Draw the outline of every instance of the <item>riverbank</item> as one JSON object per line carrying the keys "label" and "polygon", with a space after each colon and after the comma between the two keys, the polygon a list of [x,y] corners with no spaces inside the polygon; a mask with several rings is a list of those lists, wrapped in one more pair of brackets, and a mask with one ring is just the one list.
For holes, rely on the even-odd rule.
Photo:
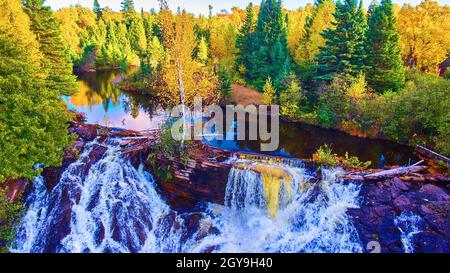
{"label": "riverbank", "polygon": [[[313,113],[307,113],[293,117],[285,117],[281,116],[281,119],[291,123],[299,123],[308,124],[313,126],[317,126],[321,128],[339,131],[349,135],[363,139],[381,140],[390,141],[403,145],[409,145],[410,147],[414,147],[415,143],[404,141],[400,142],[390,138],[381,133],[376,130],[372,129],[364,131],[359,127],[358,123],[352,122],[339,122],[337,126],[324,126],[319,122],[317,114]],[[258,105],[262,105],[262,93],[255,89],[237,84],[232,85],[232,94],[229,101],[236,104],[248,105],[253,104]],[[418,137],[416,133],[414,137]],[[420,144],[424,145],[421,141]]]}

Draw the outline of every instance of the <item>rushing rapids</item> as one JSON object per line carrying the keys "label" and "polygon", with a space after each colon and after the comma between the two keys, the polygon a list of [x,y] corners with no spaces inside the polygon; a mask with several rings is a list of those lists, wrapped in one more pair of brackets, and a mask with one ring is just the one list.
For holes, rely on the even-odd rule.
{"label": "rushing rapids", "polygon": [[[89,144],[77,162],[70,165],[55,188],[49,193],[42,178],[37,178],[34,182],[34,187],[26,202],[28,208],[18,232],[16,247],[11,251],[18,252],[168,252],[175,252],[182,251],[182,217],[175,215],[159,196],[156,192],[152,176],[141,169],[136,169],[129,163],[123,160],[120,155],[118,141],[114,140],[108,140],[103,144],[99,144],[95,141]],[[102,158],[88,169],[86,167],[91,159],[91,155],[94,149],[99,149],[104,151]]]}
{"label": "rushing rapids", "polygon": [[[359,209],[361,185],[357,183],[342,181],[342,169],[321,169],[321,179],[316,179],[316,173],[305,168],[299,160],[279,161],[272,162],[235,158],[228,160],[233,167],[228,176],[224,206],[210,203],[200,205],[197,212],[181,213],[171,208],[162,197],[152,175],[141,167],[136,168],[121,156],[120,139],[109,138],[104,141],[97,139],[87,144],[77,161],[69,165],[62,174],[60,180],[52,189],[41,176],[35,179],[32,189],[26,200],[26,212],[18,229],[16,241],[10,251],[15,252],[230,252],[359,252],[366,251],[354,223],[348,214],[348,210]],[[402,214],[395,219],[395,226],[401,236],[403,252],[414,252],[414,238],[423,228],[423,220],[413,214]]]}
{"label": "rushing rapids", "polygon": [[312,177],[300,166],[281,165],[269,166],[247,161],[240,161],[230,173],[226,193],[226,208],[220,208],[211,204],[210,209],[213,223],[220,231],[218,235],[211,235],[202,240],[201,245],[218,245],[217,250],[223,252],[361,252],[362,248],[356,231],[346,216],[346,210],[350,207],[357,207],[359,187],[353,184],[343,184],[338,178],[341,170],[323,170],[324,178],[320,183],[314,183],[310,181]]}

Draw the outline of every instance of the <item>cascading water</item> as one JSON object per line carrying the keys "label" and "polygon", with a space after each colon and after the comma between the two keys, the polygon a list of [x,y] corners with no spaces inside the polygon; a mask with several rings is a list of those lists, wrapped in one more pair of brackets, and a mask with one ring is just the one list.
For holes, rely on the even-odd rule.
{"label": "cascading water", "polygon": [[102,143],[94,141],[87,145],[77,161],[68,167],[55,187],[49,191],[43,178],[36,178],[31,192],[26,201],[27,210],[18,229],[18,236],[11,252],[210,252],[361,252],[362,248],[356,230],[346,216],[347,208],[357,207],[359,186],[341,181],[339,177],[341,169],[322,170],[323,180],[315,183],[302,165],[283,162],[275,163],[264,163],[246,160],[233,160],[234,167],[229,174],[225,199],[225,206],[206,204],[204,211],[196,214],[179,214],[172,210],[159,195],[151,174],[135,168],[120,156],[119,140],[108,139]]}
{"label": "cascading water", "polygon": [[[13,252],[169,252],[183,251],[180,240],[182,233],[181,228],[175,228],[174,223],[178,222],[178,227],[182,221],[181,217],[173,213],[156,192],[154,183],[151,175],[133,167],[130,163],[122,159],[118,152],[120,148],[117,140],[109,139],[104,143],[99,145],[96,141],[88,144],[80,158],[63,173],[60,181],[52,191],[49,193],[42,177],[35,179],[32,191],[26,202],[27,211],[18,230],[18,234]],[[102,149],[106,151],[102,158],[89,168],[86,167],[91,160],[90,156],[94,149]]]}
{"label": "cascading water", "polygon": [[424,223],[423,219],[419,216],[410,212],[408,213],[403,213],[394,219],[394,222],[401,234],[401,239],[403,247],[405,253],[414,253],[415,249],[414,245],[414,236],[421,232],[424,228]]}
{"label": "cascading water", "polygon": [[[219,230],[219,234],[207,236],[197,247],[196,251],[200,251],[214,245],[217,252],[362,252],[361,244],[356,230],[345,214],[347,209],[357,207],[357,201],[360,187],[351,183],[345,184],[338,178],[342,171],[338,169],[328,170],[322,170],[323,178],[321,182],[316,183],[310,182],[312,177],[308,176],[304,168],[285,165],[262,165],[247,161],[239,161],[230,173],[226,193],[225,207],[210,205],[211,223]],[[271,175],[269,170],[275,170]]]}

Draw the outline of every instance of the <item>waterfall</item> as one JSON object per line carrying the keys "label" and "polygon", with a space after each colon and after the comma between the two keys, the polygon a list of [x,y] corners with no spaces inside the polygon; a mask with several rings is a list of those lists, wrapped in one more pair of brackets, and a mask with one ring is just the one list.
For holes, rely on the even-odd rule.
{"label": "waterfall", "polygon": [[[36,178],[33,184],[33,188],[26,202],[27,210],[18,231],[18,235],[12,252],[149,252],[175,252],[182,251],[180,239],[182,233],[181,228],[176,228],[182,220],[180,216],[173,213],[157,193],[152,176],[141,169],[137,169],[120,157],[118,140],[109,139],[101,145],[96,141],[89,143],[77,161],[69,166],[62,176],[60,181],[51,192],[48,192],[43,178]],[[102,158],[90,167],[87,167],[91,159],[91,153],[99,147],[106,151]]]}
{"label": "waterfall", "polygon": [[57,252],[61,253],[110,252],[259,252],[363,252],[356,230],[346,215],[346,209],[358,206],[359,185],[344,182],[340,178],[342,169],[322,169],[322,180],[317,182],[298,161],[281,162],[259,162],[255,160],[234,159],[230,161],[234,166],[229,174],[224,206],[208,203],[196,213],[178,213],[172,210],[158,192],[156,184],[151,174],[133,166],[120,155],[119,139],[108,139],[103,142],[96,140],[87,144],[77,161],[69,165],[54,188],[50,189],[42,177],[36,178],[25,204],[26,212],[17,231],[17,237],[10,252]]}
{"label": "waterfall", "polygon": [[[304,168],[282,164],[268,165],[261,166],[260,164],[240,159],[230,173],[226,193],[225,207],[209,205],[210,220],[220,233],[207,236],[197,247],[197,252],[214,245],[217,252],[362,252],[362,247],[356,230],[346,214],[346,209],[358,207],[358,196],[360,187],[352,183],[345,183],[339,178],[342,173],[341,169],[322,170],[323,179],[315,184]],[[270,169],[275,170],[271,175],[277,179],[265,179]],[[268,191],[265,187],[271,187]]]}
{"label": "waterfall", "polygon": [[425,228],[423,219],[419,216],[410,212],[404,212],[394,219],[394,223],[399,230],[401,234],[401,240],[405,253],[414,253],[415,249],[414,239],[415,235],[421,232]]}

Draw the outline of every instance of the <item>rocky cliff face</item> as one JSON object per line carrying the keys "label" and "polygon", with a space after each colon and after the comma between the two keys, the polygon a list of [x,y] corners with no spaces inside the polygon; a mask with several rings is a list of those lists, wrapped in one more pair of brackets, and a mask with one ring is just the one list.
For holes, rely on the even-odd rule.
{"label": "rocky cliff face", "polygon": [[411,250],[415,252],[450,252],[450,199],[449,192],[447,187],[424,183],[412,183],[404,182],[397,177],[389,180],[363,184],[360,195],[362,199],[361,207],[357,209],[350,209],[349,212],[358,231],[361,240],[365,246],[372,241],[380,242],[381,252],[405,252],[405,243],[410,245]]}

